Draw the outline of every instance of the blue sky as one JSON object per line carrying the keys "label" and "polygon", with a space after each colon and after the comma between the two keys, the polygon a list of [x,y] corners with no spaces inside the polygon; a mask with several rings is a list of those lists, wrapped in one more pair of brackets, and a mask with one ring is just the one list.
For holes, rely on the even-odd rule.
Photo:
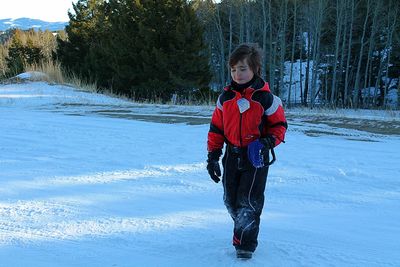
{"label": "blue sky", "polygon": [[68,9],[72,10],[72,2],[77,2],[77,0],[1,0],[0,19],[13,18],[30,17],[28,18],[40,19],[46,21],[68,21],[69,19],[67,13],[68,13]]}

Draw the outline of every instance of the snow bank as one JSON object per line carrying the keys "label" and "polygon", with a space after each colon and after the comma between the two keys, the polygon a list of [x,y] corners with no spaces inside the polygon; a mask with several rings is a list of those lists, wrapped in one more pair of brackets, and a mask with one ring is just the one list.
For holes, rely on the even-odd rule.
{"label": "snow bank", "polygon": [[18,78],[22,80],[39,81],[49,81],[49,76],[46,74],[41,72],[33,71],[28,71],[30,72],[25,72],[20,74],[14,77],[17,78]]}

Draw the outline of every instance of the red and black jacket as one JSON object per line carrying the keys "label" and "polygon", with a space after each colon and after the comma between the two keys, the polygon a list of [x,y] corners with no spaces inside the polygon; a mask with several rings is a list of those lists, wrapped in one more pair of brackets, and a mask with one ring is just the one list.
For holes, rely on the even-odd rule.
{"label": "red and black jacket", "polygon": [[[212,116],[208,137],[207,148],[209,152],[222,149],[224,142],[231,145],[239,147],[247,147],[253,141],[261,137],[272,135],[275,139],[275,146],[284,141],[285,134],[287,127],[287,123],[280,98],[272,94],[267,83],[257,76],[255,80],[250,87],[239,90],[234,90],[231,85],[224,88],[224,92],[220,95],[217,101],[217,105]],[[240,113],[237,101],[243,97],[250,102],[250,106],[245,112]]]}

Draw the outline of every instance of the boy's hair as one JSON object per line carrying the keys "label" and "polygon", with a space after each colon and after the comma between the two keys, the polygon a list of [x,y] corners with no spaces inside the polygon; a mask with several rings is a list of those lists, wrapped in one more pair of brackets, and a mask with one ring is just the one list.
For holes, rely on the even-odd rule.
{"label": "boy's hair", "polygon": [[242,60],[247,59],[247,62],[252,71],[259,76],[261,76],[262,54],[261,50],[258,45],[257,43],[245,43],[240,45],[231,53],[228,64],[230,68],[231,68],[236,65],[239,61],[244,61]]}

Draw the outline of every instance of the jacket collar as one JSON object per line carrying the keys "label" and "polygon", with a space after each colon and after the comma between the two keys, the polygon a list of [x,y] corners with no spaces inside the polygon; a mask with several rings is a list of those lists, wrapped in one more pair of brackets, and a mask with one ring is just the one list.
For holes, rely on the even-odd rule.
{"label": "jacket collar", "polygon": [[243,92],[244,89],[251,87],[254,83],[256,81],[257,77],[255,74],[252,79],[246,83],[244,84],[239,84],[232,80],[230,86],[231,89],[238,92]]}
{"label": "jacket collar", "polygon": [[[254,90],[258,90],[270,92],[270,89],[268,83],[264,81],[261,77],[255,75],[252,80],[248,83],[246,83],[246,87],[240,90],[235,89],[233,85],[232,87],[232,83],[224,88],[225,91],[230,91],[241,92],[246,89],[249,88],[253,89]],[[248,84],[250,85],[247,85]]]}

